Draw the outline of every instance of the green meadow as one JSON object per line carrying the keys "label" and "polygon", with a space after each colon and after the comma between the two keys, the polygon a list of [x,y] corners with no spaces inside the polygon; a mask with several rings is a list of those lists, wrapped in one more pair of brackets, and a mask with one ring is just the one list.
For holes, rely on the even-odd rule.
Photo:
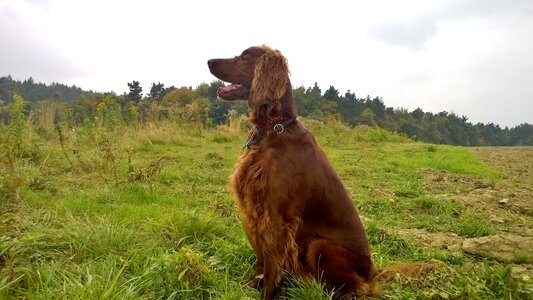
{"label": "green meadow", "polygon": [[[253,274],[255,258],[242,230],[228,187],[228,179],[246,137],[246,126],[244,118],[233,118],[227,125],[211,128],[168,121],[110,128],[88,123],[78,129],[60,125],[50,129],[38,128],[16,118],[2,129],[0,192],[0,299],[259,299],[259,292],[244,284]],[[419,229],[431,233],[447,233],[463,238],[487,236],[508,230],[509,224],[490,221],[490,213],[475,206],[437,196],[428,188],[422,172],[432,172],[468,181],[498,183],[502,178],[502,173],[483,162],[468,148],[420,143],[376,127],[348,127],[336,122],[324,123],[303,119],[337,170],[351,195],[365,224],[376,265],[380,267],[399,262],[439,262],[444,266],[421,278],[401,279],[381,285],[382,294],[378,299],[533,299],[533,288],[531,278],[513,276],[512,268],[521,262],[502,263],[492,259],[475,257],[462,252],[441,248],[428,249],[400,233],[405,229]],[[320,283],[289,277],[284,284],[283,299],[332,299],[333,293],[323,293]],[[461,193],[461,186],[450,185],[444,192]],[[531,218],[524,218],[527,225],[531,226]]]}

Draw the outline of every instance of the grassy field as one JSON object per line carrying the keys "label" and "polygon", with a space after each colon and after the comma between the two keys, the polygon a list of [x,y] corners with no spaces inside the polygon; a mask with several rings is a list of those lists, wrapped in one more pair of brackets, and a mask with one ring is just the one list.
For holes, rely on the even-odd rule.
{"label": "grassy field", "polygon": [[[246,133],[235,124],[217,129],[181,126],[169,122],[139,127],[121,127],[111,130],[88,125],[75,130],[64,128],[57,130],[34,129],[20,138],[26,142],[14,155],[9,145],[5,146],[0,186],[2,194],[0,205],[0,299],[258,299],[259,293],[243,284],[253,273],[255,259],[242,230],[227,185],[228,177],[242,148]],[[505,178],[501,172],[482,161],[467,148],[424,144],[378,129],[364,127],[349,129],[341,125],[305,121],[336,168],[352,196],[365,223],[377,267],[397,262],[422,261],[441,261],[447,266],[422,278],[395,281],[381,286],[383,299],[533,299],[533,286],[530,278],[513,276],[512,267],[519,263],[501,263],[491,259],[472,257],[462,252],[441,248],[429,248],[402,234],[403,230],[417,229],[429,233],[447,233],[461,238],[478,237],[513,230],[513,222],[492,222],[490,212],[443,195],[459,195],[469,190],[468,183],[485,182],[496,184]],[[289,299],[330,299],[333,295],[323,293],[319,283],[292,279],[285,286],[283,296]],[[427,173],[462,179],[439,189],[438,193],[427,184]],[[531,228],[533,217],[524,214],[519,221]]]}

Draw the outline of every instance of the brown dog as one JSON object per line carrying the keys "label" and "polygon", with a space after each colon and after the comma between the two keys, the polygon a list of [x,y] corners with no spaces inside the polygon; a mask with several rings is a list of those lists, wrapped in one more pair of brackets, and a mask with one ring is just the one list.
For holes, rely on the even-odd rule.
{"label": "brown dog", "polygon": [[231,187],[245,231],[257,257],[256,279],[263,284],[262,299],[273,299],[279,292],[284,271],[301,276],[311,275],[324,282],[327,288],[337,290],[342,295],[372,295],[378,293],[373,280],[376,273],[373,266],[366,234],[355,207],[339,177],[309,131],[296,119],[297,115],[293,98],[287,62],[280,52],[265,46],[247,48],[241,55],[227,59],[212,59],[207,62],[212,75],[230,84],[217,90],[218,97],[227,100],[247,99],[250,107],[249,119],[254,128],[238,161],[231,179]]}

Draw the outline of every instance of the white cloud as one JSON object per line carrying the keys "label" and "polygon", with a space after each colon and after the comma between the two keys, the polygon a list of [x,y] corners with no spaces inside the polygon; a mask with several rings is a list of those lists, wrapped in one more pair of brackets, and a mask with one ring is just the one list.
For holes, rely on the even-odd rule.
{"label": "white cloud", "polygon": [[127,90],[127,82],[139,80],[147,91],[152,82],[162,82],[166,85],[191,86],[215,80],[206,67],[207,58],[235,56],[248,46],[266,43],[281,50],[289,60],[293,84],[310,86],[317,81],[324,90],[333,85],[342,92],[349,89],[359,96],[382,96],[388,106],[412,109],[418,107],[435,112],[446,110],[466,115],[474,122],[494,122],[512,126],[524,122],[533,123],[533,118],[527,112],[533,111],[533,91],[529,82],[533,75],[533,1],[480,0],[462,1],[390,1],[382,0],[370,2],[330,1],[285,1],[253,2],[241,0],[223,2],[211,0],[182,2],[157,0],[151,1],[4,0],[0,4],[0,39],[13,47],[0,47],[0,70],[22,79],[32,76],[38,81],[59,81],[99,91],[114,90],[120,94]]}
{"label": "white cloud", "polygon": [[44,1],[40,1],[38,6],[28,3],[20,1],[11,3],[13,5],[8,5],[4,4],[0,5],[0,40],[4,43],[0,49],[0,69],[5,75],[9,74],[18,77],[27,78],[31,76],[45,79],[50,82],[67,80],[73,76],[83,74],[83,70],[74,63],[64,56],[58,46],[49,42],[46,35],[43,35],[41,30],[44,23],[43,16],[46,13],[41,5],[45,5]]}

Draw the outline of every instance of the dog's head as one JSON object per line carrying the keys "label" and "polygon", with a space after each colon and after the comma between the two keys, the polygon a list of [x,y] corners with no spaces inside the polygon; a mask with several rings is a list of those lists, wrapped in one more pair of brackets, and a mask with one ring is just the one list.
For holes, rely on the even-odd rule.
{"label": "dog's head", "polygon": [[230,84],[222,87],[217,90],[217,96],[222,99],[227,100],[248,100],[252,107],[259,105],[276,103],[282,98],[289,86],[289,72],[287,62],[284,56],[278,51],[265,46],[260,46],[256,47],[251,47],[243,51],[241,55],[227,59],[210,59],[207,63],[212,74],[221,80]]}

